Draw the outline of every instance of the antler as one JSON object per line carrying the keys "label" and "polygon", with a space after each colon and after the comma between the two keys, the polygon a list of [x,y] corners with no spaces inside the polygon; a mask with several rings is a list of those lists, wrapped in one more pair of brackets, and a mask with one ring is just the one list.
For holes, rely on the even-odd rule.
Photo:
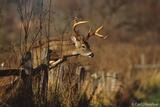
{"label": "antler", "polygon": [[82,21],[76,22],[76,20],[74,20],[74,22],[73,29],[77,37],[78,35],[79,37],[78,31],[76,31],[76,28],[78,25],[88,23],[88,21]]}
{"label": "antler", "polygon": [[105,39],[109,36],[105,36],[101,34],[99,34],[99,32],[103,27],[104,26],[100,26],[97,30],[92,33],[91,32],[91,27],[86,38],[87,41],[91,36],[97,36],[101,38]]}

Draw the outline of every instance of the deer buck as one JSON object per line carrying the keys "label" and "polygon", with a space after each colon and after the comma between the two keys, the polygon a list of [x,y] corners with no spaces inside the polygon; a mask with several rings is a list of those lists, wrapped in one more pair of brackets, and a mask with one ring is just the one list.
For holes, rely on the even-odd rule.
{"label": "deer buck", "polygon": [[[94,56],[94,54],[90,48],[90,46],[87,41],[88,41],[89,38],[95,36],[99,36],[97,37],[103,38],[105,39],[106,37],[100,34],[99,35],[99,31],[103,28],[103,26],[99,27],[96,31],[92,32],[91,33],[91,28],[89,31],[87,35],[87,36],[83,37],[85,36],[80,35],[78,31],[77,32],[77,27],[80,25],[88,23],[88,21],[80,21],[78,22],[74,22],[73,27],[73,28],[75,35],[73,36],[71,36],[71,40],[67,40],[62,42],[61,40],[49,40],[49,44],[51,52],[51,58],[50,56],[51,63],[56,61],[58,57],[59,59],[60,57],[60,53],[63,58],[65,58],[73,56],[77,56],[79,55],[83,56],[92,57]],[[40,46],[39,44],[35,46],[34,45],[32,49],[33,57],[33,65],[39,65],[40,61],[41,57],[40,59],[41,56],[39,52],[40,52]],[[41,45],[41,49],[46,49],[47,47],[47,42],[42,42]],[[63,47],[63,51],[61,52],[60,52],[60,48]],[[58,61],[62,61],[62,60],[58,60],[57,64],[58,63],[60,62]],[[59,55],[56,57],[54,56]]]}

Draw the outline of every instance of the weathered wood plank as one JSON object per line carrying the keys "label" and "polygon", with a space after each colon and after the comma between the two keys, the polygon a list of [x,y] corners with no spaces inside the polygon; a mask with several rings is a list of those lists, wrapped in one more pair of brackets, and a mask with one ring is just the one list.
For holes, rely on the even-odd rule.
{"label": "weathered wood plank", "polygon": [[0,77],[7,76],[19,76],[20,75],[20,71],[22,70],[18,69],[7,69],[5,70],[0,70]]}
{"label": "weathered wood plank", "polygon": [[160,69],[160,64],[148,64],[140,65],[136,64],[134,67],[137,69]]}

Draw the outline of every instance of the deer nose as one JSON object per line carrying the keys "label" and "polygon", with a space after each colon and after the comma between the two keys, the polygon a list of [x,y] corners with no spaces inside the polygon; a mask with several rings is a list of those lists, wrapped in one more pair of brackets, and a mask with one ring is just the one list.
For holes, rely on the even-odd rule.
{"label": "deer nose", "polygon": [[94,57],[94,53],[90,53],[89,56],[90,57]]}

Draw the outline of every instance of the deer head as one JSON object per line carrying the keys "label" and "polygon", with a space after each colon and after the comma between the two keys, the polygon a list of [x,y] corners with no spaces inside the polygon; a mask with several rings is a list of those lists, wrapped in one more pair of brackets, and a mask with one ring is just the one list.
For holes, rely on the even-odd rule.
{"label": "deer head", "polygon": [[74,21],[73,29],[75,33],[75,36],[72,36],[71,39],[74,43],[76,48],[76,49],[73,54],[76,54],[84,56],[93,57],[94,55],[94,54],[90,48],[90,47],[87,41],[88,41],[89,38],[93,36],[97,36],[102,38],[106,38],[104,36],[98,33],[103,27],[102,26],[97,29],[96,31],[91,33],[91,28],[89,31],[87,35],[86,37],[85,35],[85,37],[80,34],[79,33],[76,29],[79,25],[85,24],[89,22],[87,21],[80,21],[78,22]]}

